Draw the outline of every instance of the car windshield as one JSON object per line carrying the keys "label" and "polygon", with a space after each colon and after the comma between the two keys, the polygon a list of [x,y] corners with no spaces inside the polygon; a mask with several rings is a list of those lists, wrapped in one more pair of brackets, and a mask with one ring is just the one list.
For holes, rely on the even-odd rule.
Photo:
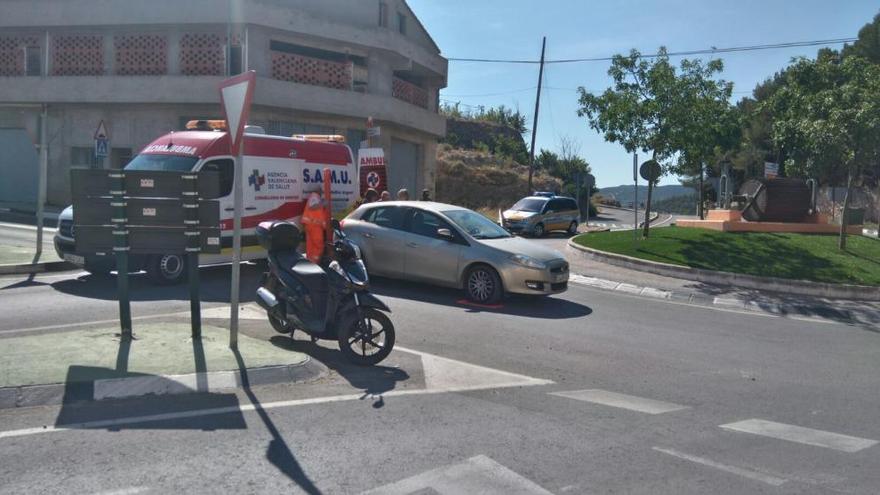
{"label": "car windshield", "polygon": [[448,210],[443,212],[452,222],[476,239],[494,239],[510,237],[508,232],[484,216],[470,210],[459,209],[461,210]]}
{"label": "car windshield", "polygon": [[125,170],[158,171],[173,171],[182,172],[191,171],[198,160],[197,157],[160,154],[140,154],[125,166]]}
{"label": "car windshield", "polygon": [[540,212],[548,200],[544,199],[536,198],[523,198],[510,208],[513,210],[517,211],[534,212]]}

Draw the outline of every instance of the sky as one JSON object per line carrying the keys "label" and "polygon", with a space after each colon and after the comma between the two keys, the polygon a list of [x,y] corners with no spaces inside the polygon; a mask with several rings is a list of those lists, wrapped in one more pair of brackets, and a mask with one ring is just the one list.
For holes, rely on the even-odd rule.
{"label": "sky", "polygon": [[[878,0],[677,0],[651,1],[619,0],[602,2],[586,0],[407,0],[409,4],[439,46],[444,56],[461,58],[540,59],[542,35],[547,37],[547,59],[606,57],[636,48],[643,53],[654,53],[660,45],[676,51],[852,37],[880,11]],[[586,119],[576,116],[579,85],[592,92],[601,92],[612,83],[607,74],[610,62],[545,65],[536,149],[558,150],[560,138],[571,138],[578,144],[580,155],[590,163],[599,188],[632,183],[632,157],[619,144],[605,142],[603,137],[588,127]],[[490,107],[503,104],[527,114],[530,128],[533,117],[538,74],[538,65],[492,64],[453,61],[449,63],[448,87],[441,91],[441,102]],[[733,53],[699,58],[721,58],[726,66],[721,77],[734,83],[733,101],[749,95],[756,85],[789,64],[794,56],[814,57],[820,46]],[[672,175],[661,180],[661,184],[678,184],[678,179]]]}

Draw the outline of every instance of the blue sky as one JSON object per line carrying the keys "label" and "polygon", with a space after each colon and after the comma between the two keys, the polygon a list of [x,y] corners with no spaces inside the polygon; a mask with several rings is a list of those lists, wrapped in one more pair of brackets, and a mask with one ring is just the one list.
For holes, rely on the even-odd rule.
{"label": "blue sky", "polygon": [[[541,37],[547,35],[547,59],[611,56],[635,48],[651,54],[662,44],[671,51],[851,37],[880,10],[877,0],[733,0],[597,1],[557,0],[531,1],[523,0],[407,0],[447,57],[520,59],[539,59]],[[597,92],[609,87],[608,61],[546,66],[536,148],[558,149],[560,137],[569,136],[579,144],[581,155],[590,162],[599,187],[631,183],[632,158],[619,145],[607,142],[576,115],[578,85]],[[441,92],[441,100],[469,105],[505,105],[521,109],[532,121],[538,65],[508,65],[450,62],[448,87]],[[814,56],[819,46],[720,55],[725,63],[724,78],[734,82],[734,100],[749,94],[756,84],[788,64],[793,56]],[[666,177],[660,184],[678,184],[676,177]]]}

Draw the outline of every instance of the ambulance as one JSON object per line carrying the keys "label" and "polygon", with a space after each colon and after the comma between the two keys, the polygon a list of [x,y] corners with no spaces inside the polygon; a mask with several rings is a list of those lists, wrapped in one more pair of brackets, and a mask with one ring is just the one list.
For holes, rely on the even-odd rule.
{"label": "ambulance", "polygon": [[[257,225],[264,220],[288,220],[299,223],[308,192],[323,190],[323,169],[329,168],[331,172],[331,194],[334,213],[348,209],[357,198],[358,175],[351,149],[346,145],[342,136],[328,135],[299,135],[290,137],[270,136],[257,126],[246,126],[243,144],[242,188],[243,192],[242,231],[242,260],[266,258],[266,252],[259,246],[255,231]],[[232,261],[234,159],[229,154],[230,138],[223,121],[190,121],[186,131],[168,133],[150,143],[126,166],[124,170],[217,171],[221,177],[220,213],[222,254],[200,254],[200,265],[227,263]],[[60,257],[94,274],[105,274],[116,268],[113,253],[76,253],[72,205],[61,213],[54,241],[55,249]],[[132,255],[129,262],[132,271],[144,270],[155,284],[169,285],[183,281],[186,277],[185,256],[169,253],[161,255]]]}

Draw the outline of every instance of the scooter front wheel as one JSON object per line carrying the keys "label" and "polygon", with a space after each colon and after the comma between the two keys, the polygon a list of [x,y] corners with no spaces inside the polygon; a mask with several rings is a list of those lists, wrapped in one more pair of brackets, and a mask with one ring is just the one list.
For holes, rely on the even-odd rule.
{"label": "scooter front wheel", "polygon": [[392,350],[395,342],[395,332],[393,324],[385,314],[373,308],[363,308],[359,317],[349,321],[338,330],[338,343],[341,351],[346,358],[353,363],[362,366],[369,366],[377,364],[386,358]]}

